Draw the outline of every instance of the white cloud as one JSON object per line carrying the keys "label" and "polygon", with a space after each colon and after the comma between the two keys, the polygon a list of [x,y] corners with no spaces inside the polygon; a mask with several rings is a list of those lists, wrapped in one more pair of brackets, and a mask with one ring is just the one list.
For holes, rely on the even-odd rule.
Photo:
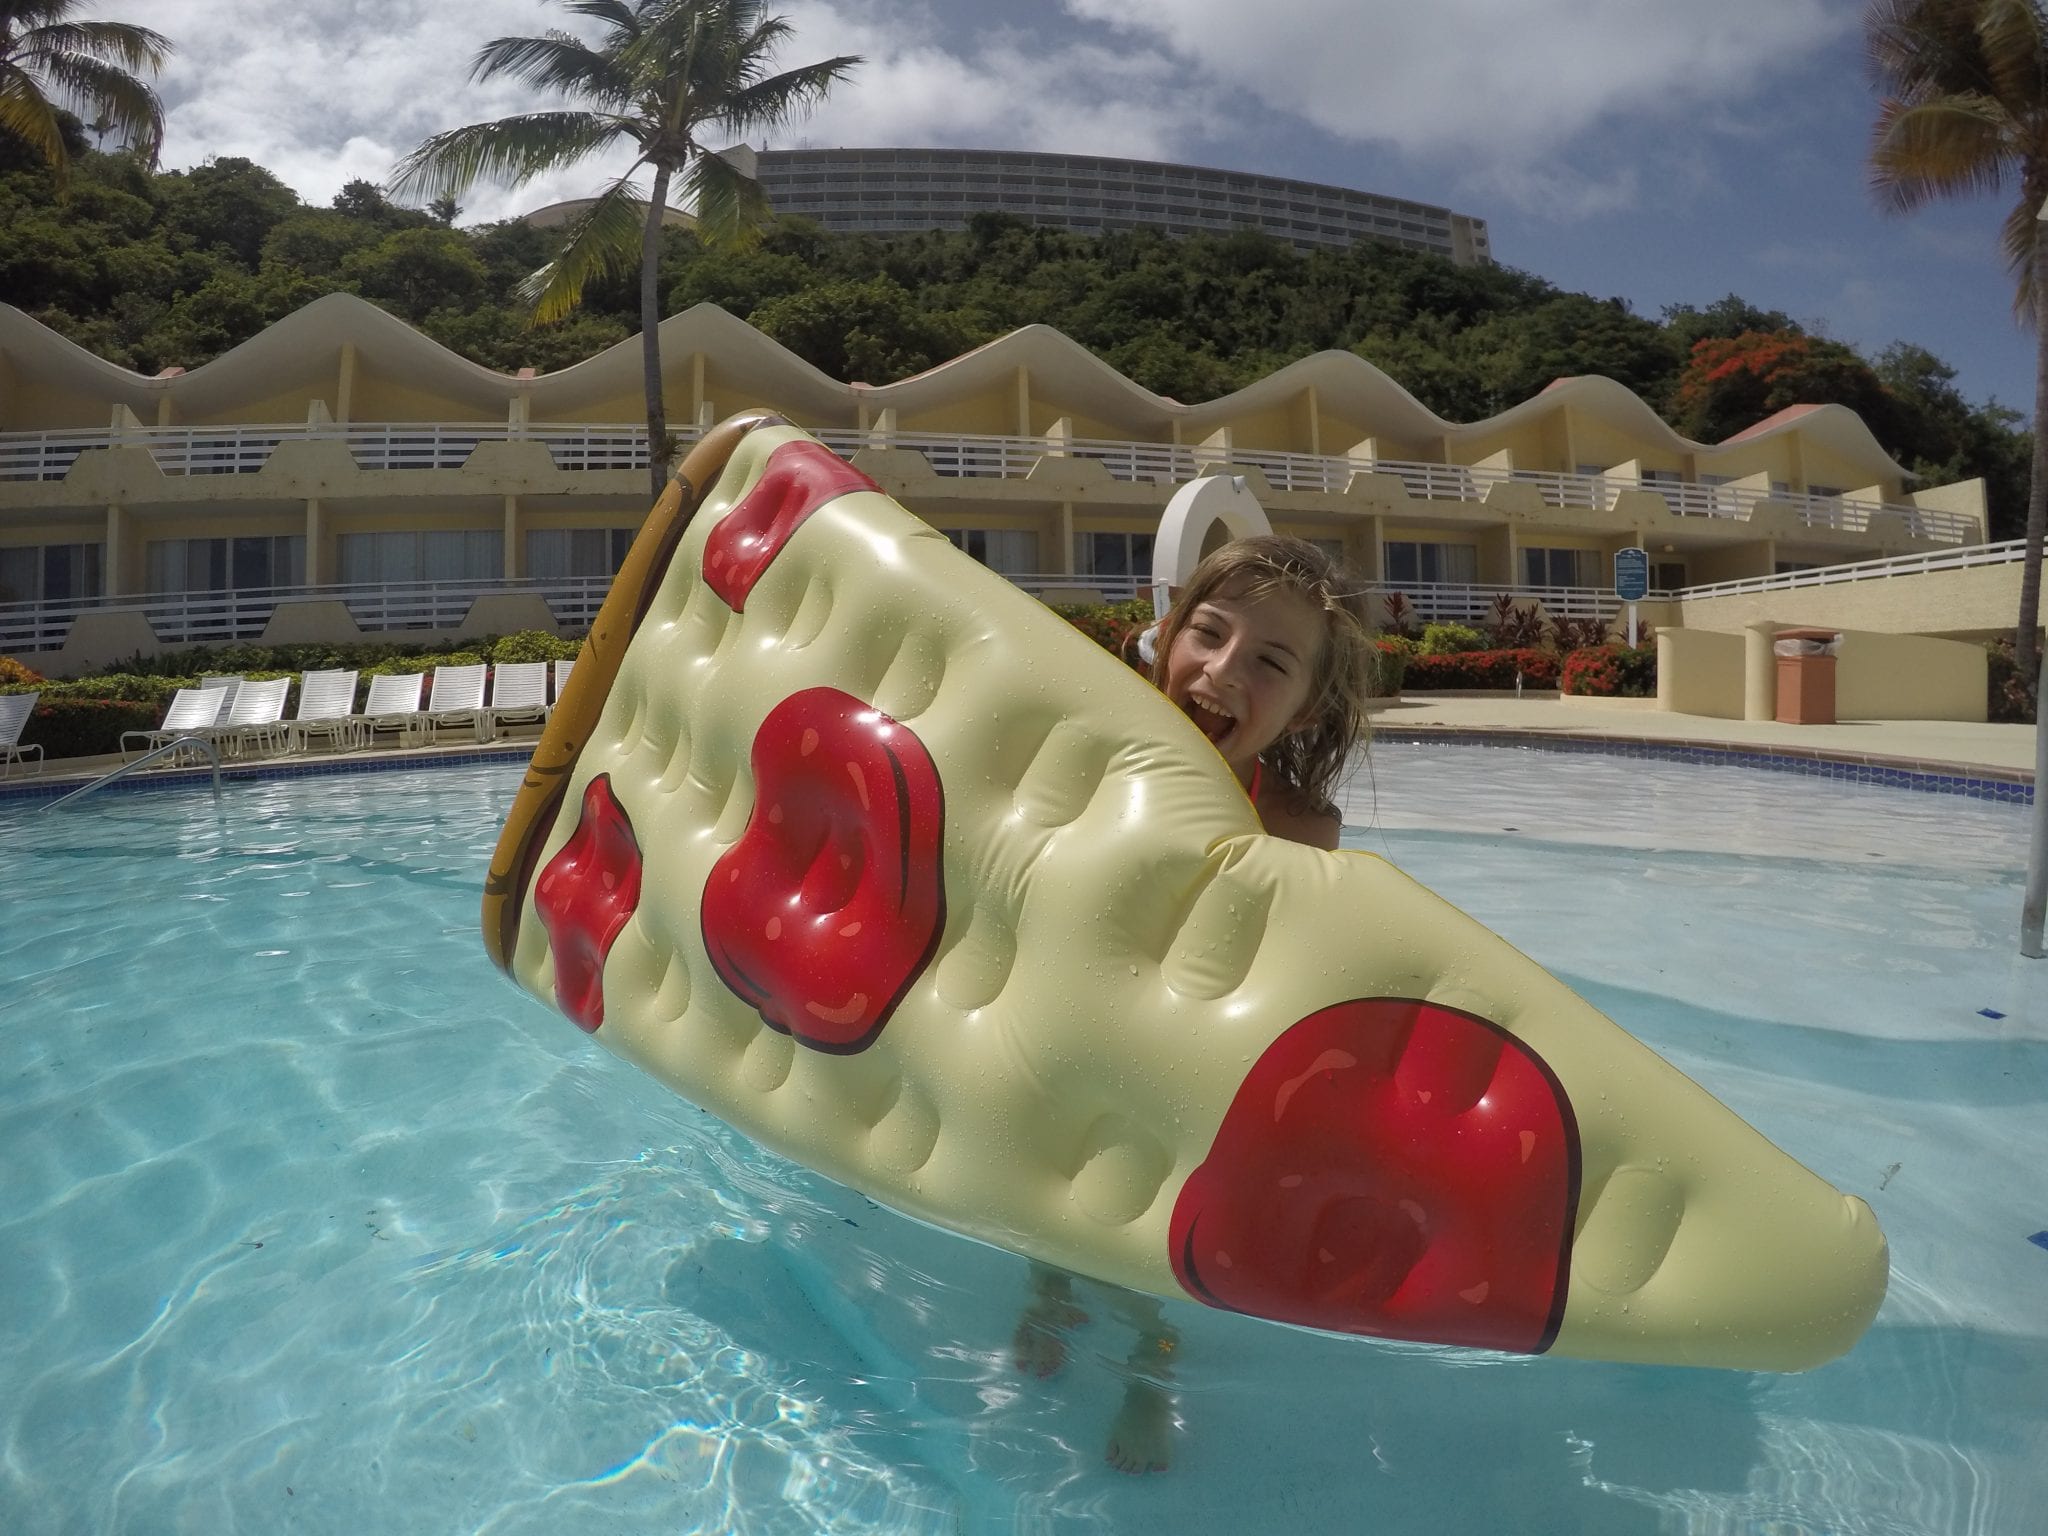
{"label": "white cloud", "polygon": [[1374,0],[1289,0],[1283,5],[1227,0],[1062,0],[1068,11],[1183,58],[1215,81],[1247,90],[1273,110],[1292,113],[1341,138],[1386,143],[1419,158],[1474,156],[1514,168],[1545,160],[1582,135],[1624,119],[1722,111],[1729,102],[1758,96],[1776,69],[1802,60],[1839,37],[1850,19],[1821,0]]}
{"label": "white cloud", "polygon": [[[501,80],[477,85],[467,79],[477,49],[495,36],[535,34],[576,20],[546,0],[465,0],[453,6],[422,0],[355,0],[354,5],[302,6],[275,0],[155,0],[149,24],[172,38],[178,51],[159,84],[169,109],[163,164],[176,169],[213,156],[245,156],[271,169],[310,202],[323,205],[351,178],[383,182],[398,159],[433,131],[554,105]],[[1184,68],[1155,51],[1118,49],[1074,39],[1045,41],[993,28],[959,54],[936,45],[932,14],[896,6],[885,20],[870,20],[820,0],[783,5],[796,30],[787,65],[854,53],[868,61],[814,115],[776,136],[775,143],[977,145],[1080,150],[1165,158],[1212,115],[1180,89]],[[463,198],[465,222],[503,217],[560,199],[586,195],[632,162],[629,149],[513,190],[481,183]]]}
{"label": "white cloud", "polygon": [[[1233,123],[1303,123],[1343,142],[1385,145],[1472,195],[1569,219],[1632,205],[1646,178],[1669,182],[1686,152],[1669,134],[1643,134],[1640,124],[1682,119],[1692,139],[1725,138],[1777,76],[1840,37],[1850,17],[1831,0],[1272,0],[1041,0],[1038,12],[963,30],[960,1],[779,0],[795,28],[788,64],[851,52],[867,61],[813,116],[775,136],[776,143],[1018,147],[1181,159],[1233,135]],[[311,202],[324,203],[350,178],[384,179],[398,159],[432,131],[550,105],[505,82],[469,83],[470,60],[488,39],[579,23],[551,0],[340,0],[324,7],[277,0],[153,0],[149,21],[179,46],[161,84],[170,112],[164,163],[187,166],[209,155],[244,155],[272,168]],[[491,219],[592,190],[631,161],[624,151],[515,191],[481,184],[464,199],[467,220]]]}

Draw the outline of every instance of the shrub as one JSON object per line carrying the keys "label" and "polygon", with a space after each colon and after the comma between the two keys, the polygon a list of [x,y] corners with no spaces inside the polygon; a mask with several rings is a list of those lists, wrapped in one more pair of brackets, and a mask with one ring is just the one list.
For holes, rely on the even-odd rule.
{"label": "shrub", "polygon": [[1987,718],[1993,722],[2031,724],[2036,721],[2036,709],[2020,679],[2011,638],[2003,638],[1988,644],[1989,662],[1987,680]]}
{"label": "shrub", "polygon": [[1479,631],[1468,626],[1452,623],[1431,623],[1424,628],[1419,647],[1420,655],[1431,656],[1476,652],[1486,649],[1486,638]]}
{"label": "shrub", "polygon": [[544,631],[528,630],[498,639],[487,647],[489,658],[493,664],[512,664],[575,659],[581,648],[581,641],[566,640]]}
{"label": "shrub", "polygon": [[44,682],[43,676],[12,657],[0,657],[0,692],[12,692],[25,691]]}
{"label": "shrub", "polygon": [[1502,691],[1515,689],[1518,674],[1525,687],[1547,688],[1555,685],[1558,677],[1558,660],[1547,652],[1531,648],[1508,650],[1486,650],[1437,655],[1417,655],[1407,662],[1405,686],[1423,691],[1478,689]]}
{"label": "shrub", "polygon": [[1508,593],[1499,593],[1492,601],[1486,623],[1487,649],[1525,649],[1540,646],[1544,640],[1545,628],[1543,616],[1536,607],[1520,607]]}
{"label": "shrub", "polygon": [[1374,640],[1367,650],[1368,682],[1368,695],[1375,698],[1391,698],[1399,695],[1402,688],[1409,656],[1403,642],[1394,638],[1382,637]]}
{"label": "shrub", "polygon": [[23,735],[23,741],[42,744],[47,759],[108,754],[118,750],[120,735],[125,731],[154,729],[162,718],[162,708],[155,702],[107,698],[52,696],[45,694],[34,710]]}
{"label": "shrub", "polygon": [[1580,618],[1553,616],[1548,619],[1548,630],[1551,647],[1561,656],[1567,656],[1580,649],[1599,646],[1609,642],[1607,621],[1598,617]]}
{"label": "shrub", "polygon": [[1385,618],[1383,629],[1388,635],[1412,641],[1420,636],[1412,606],[1404,596],[1398,593],[1388,593],[1383,600]]}
{"label": "shrub", "polygon": [[159,708],[168,702],[179,686],[193,686],[195,679],[188,677],[143,675],[129,672],[90,676],[46,685],[43,692],[45,702],[53,698],[112,700],[147,703]]}
{"label": "shrub", "polygon": [[1575,650],[1566,657],[1561,668],[1561,689],[1567,695],[1648,698],[1656,694],[1656,653],[1654,647],[1628,647],[1614,642]]}
{"label": "shrub", "polygon": [[1053,611],[1111,653],[1141,672],[1148,670],[1137,654],[1136,641],[1139,634],[1153,622],[1153,610],[1149,599],[1137,598],[1109,604],[1061,604],[1051,606]]}

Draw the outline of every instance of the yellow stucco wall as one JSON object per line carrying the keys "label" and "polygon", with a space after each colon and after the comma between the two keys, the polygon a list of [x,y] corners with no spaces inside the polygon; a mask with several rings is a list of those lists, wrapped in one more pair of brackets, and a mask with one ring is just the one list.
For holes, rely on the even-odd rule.
{"label": "yellow stucco wall", "polygon": [[1657,707],[1661,710],[1715,718],[1742,719],[1744,714],[1744,640],[1742,635],[1660,628],[1656,638],[1658,677]]}
{"label": "yellow stucco wall", "polygon": [[1987,718],[1987,653],[1981,646],[1920,636],[1852,631],[1843,634],[1836,673],[1836,718],[1983,721]]}

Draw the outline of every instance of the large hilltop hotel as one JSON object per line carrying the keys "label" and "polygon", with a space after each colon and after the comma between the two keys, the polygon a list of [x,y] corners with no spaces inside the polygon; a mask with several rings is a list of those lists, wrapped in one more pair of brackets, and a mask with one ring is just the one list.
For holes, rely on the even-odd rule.
{"label": "large hilltop hotel", "polygon": [[742,145],[722,152],[723,157],[760,183],[774,212],[807,217],[835,232],[898,232],[963,228],[975,213],[1004,213],[1039,226],[1090,234],[1152,227],[1174,235],[1256,229],[1301,249],[1346,248],[1365,238],[1437,253],[1463,266],[1492,261],[1486,222],[1437,206],[1343,188],[1264,175],[1122,158],[1042,152],[919,148],[755,149]]}
{"label": "large hilltop hotel", "polygon": [[[661,332],[669,414],[684,440],[740,408],[770,406],[818,434],[976,558],[1033,591],[1130,595],[1149,572],[1151,537],[1174,490],[1203,473],[1242,475],[1277,527],[1337,548],[1367,578],[1431,615],[1475,615],[1501,590],[1565,611],[1611,611],[1610,557],[1627,545],[1649,550],[1656,589],[1764,581],[1812,567],[1897,557],[1948,558],[1985,540],[1982,482],[1917,486],[1847,408],[1794,407],[1718,445],[1684,440],[1619,383],[1572,377],[1485,421],[1445,422],[1357,355],[1329,352],[1302,359],[1228,396],[1191,406],[1147,392],[1053,329],[1029,326],[915,377],[879,387],[830,379],[742,321],[708,304],[667,318]],[[80,613],[124,609],[162,644],[294,632],[278,616],[318,601],[363,630],[458,630],[478,599],[515,597],[567,634],[586,624],[648,504],[638,338],[560,372],[505,375],[468,362],[361,299],[339,294],[321,298],[204,366],[148,378],[100,360],[11,307],[0,306],[0,655],[58,652]],[[1996,628],[2004,616],[1920,618],[1923,632]]]}

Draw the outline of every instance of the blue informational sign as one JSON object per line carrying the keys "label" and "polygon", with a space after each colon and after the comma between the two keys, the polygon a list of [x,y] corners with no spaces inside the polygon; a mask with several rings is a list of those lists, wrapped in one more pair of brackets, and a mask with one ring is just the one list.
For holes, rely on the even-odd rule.
{"label": "blue informational sign", "polygon": [[1649,564],[1647,551],[1639,547],[1628,547],[1617,551],[1614,557],[1614,591],[1616,596],[1625,602],[1636,602],[1645,597],[1649,589]]}

